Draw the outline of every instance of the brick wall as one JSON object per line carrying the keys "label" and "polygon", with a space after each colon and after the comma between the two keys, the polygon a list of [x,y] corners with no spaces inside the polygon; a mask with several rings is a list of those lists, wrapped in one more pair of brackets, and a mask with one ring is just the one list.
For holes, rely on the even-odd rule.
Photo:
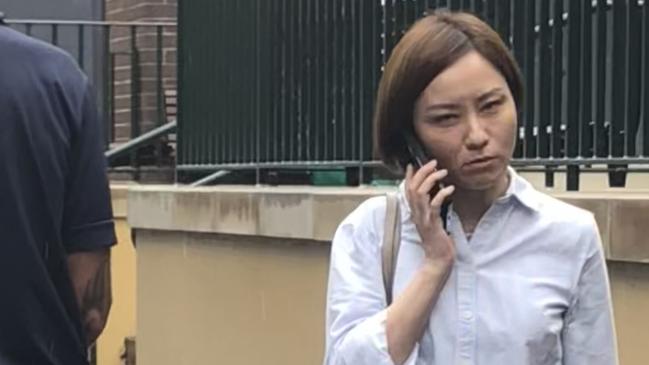
{"label": "brick wall", "polygon": [[[132,70],[131,63],[132,46],[131,27],[113,27],[111,31],[111,52],[114,56],[114,90],[115,96],[114,139],[117,144],[126,141],[131,138],[131,105]],[[153,27],[138,27],[136,33],[136,47],[139,58],[138,67],[140,75],[140,80],[138,84],[140,91],[138,100],[140,105],[137,115],[143,132],[155,126],[158,121],[157,102],[157,29]],[[105,17],[106,21],[169,22],[176,22],[177,8],[177,0],[105,0]],[[163,88],[170,90],[176,90],[176,66],[177,36],[176,27],[164,27],[163,32],[162,64]]]}

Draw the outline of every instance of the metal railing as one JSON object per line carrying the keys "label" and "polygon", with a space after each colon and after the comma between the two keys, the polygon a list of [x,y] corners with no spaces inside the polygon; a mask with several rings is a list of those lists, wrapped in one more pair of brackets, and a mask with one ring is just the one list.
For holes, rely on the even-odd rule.
{"label": "metal railing", "polygon": [[[105,146],[111,166],[116,170],[130,172],[137,176],[142,164],[158,166],[173,166],[170,148],[167,144],[157,142],[163,136],[154,134],[153,139],[143,141],[142,135],[153,129],[172,131],[163,127],[175,122],[175,111],[169,113],[165,97],[165,90],[176,90],[176,79],[175,57],[167,57],[175,54],[176,23],[172,23],[42,20],[6,20],[12,28],[66,50],[73,57],[88,76],[96,90],[99,108],[105,124]],[[139,137],[136,143],[127,143]]]}
{"label": "metal railing", "polygon": [[554,171],[568,171],[568,189],[578,188],[580,172],[611,171],[611,183],[619,184],[627,170],[648,171],[641,166],[649,162],[649,3],[635,0],[547,0],[529,1],[507,0],[462,0],[440,1],[406,0],[260,0],[220,1],[194,0],[180,3],[180,80],[179,171],[208,173],[218,170],[253,170],[259,181],[260,171],[271,169],[353,168],[362,176],[378,164],[371,156],[371,120],[373,100],[383,64],[405,30],[428,9],[444,7],[474,12],[491,24],[510,46],[524,73],[527,103],[520,112],[520,127],[514,165],[520,168],[547,172],[546,184],[553,184]]}

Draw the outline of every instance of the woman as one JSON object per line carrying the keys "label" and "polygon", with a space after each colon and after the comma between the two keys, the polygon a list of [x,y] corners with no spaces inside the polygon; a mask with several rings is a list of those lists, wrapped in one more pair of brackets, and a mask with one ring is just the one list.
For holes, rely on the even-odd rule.
{"label": "woman", "polygon": [[[422,18],[407,32],[392,53],[379,86],[375,119],[376,146],[382,159],[388,166],[405,171],[405,180],[399,191],[401,242],[394,280],[394,301],[388,305],[382,279],[381,246],[386,205],[385,196],[367,200],[342,222],[333,240],[328,295],[325,365],[438,364],[520,365],[525,364],[616,364],[617,358],[608,279],[597,227],[592,214],[539,193],[509,167],[515,143],[518,110],[522,101],[522,83],[517,64],[495,31],[471,14],[441,12]],[[411,132],[434,159],[415,171],[403,135]],[[445,218],[439,216],[443,201],[452,201]],[[441,180],[446,185],[431,198],[429,193]]]}

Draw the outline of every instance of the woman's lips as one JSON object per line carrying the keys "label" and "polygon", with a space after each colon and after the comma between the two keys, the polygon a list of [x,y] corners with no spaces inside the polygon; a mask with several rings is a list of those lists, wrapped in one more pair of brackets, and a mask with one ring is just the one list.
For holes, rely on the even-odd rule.
{"label": "woman's lips", "polygon": [[473,159],[464,165],[465,168],[472,169],[480,169],[488,167],[496,160],[495,157],[487,156],[482,156],[484,157],[480,157]]}

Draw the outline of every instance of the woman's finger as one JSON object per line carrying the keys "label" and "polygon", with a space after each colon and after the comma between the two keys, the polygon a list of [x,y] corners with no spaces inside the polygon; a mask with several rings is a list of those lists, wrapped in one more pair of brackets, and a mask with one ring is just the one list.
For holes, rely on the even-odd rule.
{"label": "woman's finger", "polygon": [[411,180],[411,185],[415,191],[416,191],[426,178],[433,172],[434,172],[437,166],[437,160],[432,160],[427,163],[416,171],[413,171],[414,173]]}
{"label": "woman's finger", "polygon": [[410,188],[412,180],[413,174],[413,168],[411,164],[408,164],[406,167],[405,186],[405,190],[406,198],[409,202],[411,198],[410,195]]}
{"label": "woman's finger", "polygon": [[430,204],[432,208],[437,210],[440,209],[445,200],[452,195],[456,188],[452,185],[450,185],[440,190],[433,198]]}
{"label": "woman's finger", "polygon": [[424,195],[422,194],[427,194],[432,191],[433,187],[448,175],[448,170],[444,169],[433,172],[429,175],[420,186],[418,189],[418,193]]}

